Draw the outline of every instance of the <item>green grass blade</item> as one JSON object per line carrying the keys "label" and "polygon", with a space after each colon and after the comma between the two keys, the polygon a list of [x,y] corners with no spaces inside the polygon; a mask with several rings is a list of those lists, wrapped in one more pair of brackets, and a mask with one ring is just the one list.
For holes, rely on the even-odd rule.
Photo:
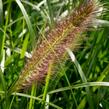
{"label": "green grass blade", "polygon": [[13,93],[13,95],[20,96],[28,98],[31,98],[38,101],[42,101],[46,103],[54,108],[58,109],[62,109],[62,108],[50,102],[49,103],[44,101],[40,98],[26,94],[20,93]]}
{"label": "green grass blade", "polygon": [[[64,87],[57,89],[54,90],[47,93],[50,94],[59,93],[60,92],[69,90],[73,89],[77,89],[86,87],[90,87],[99,86],[100,87],[101,86],[105,87],[109,87],[109,82],[86,82],[88,83],[83,83],[70,86],[72,87],[67,86],[69,87]],[[1,93],[3,93],[2,91]]]}
{"label": "green grass blade", "polygon": [[[70,49],[66,49],[68,53],[75,65],[78,71],[81,78],[84,83],[87,83],[87,80],[85,75],[83,71],[82,70],[81,66],[80,65],[76,59],[73,53]],[[90,87],[86,87],[87,97],[88,103],[89,101],[90,109],[94,109],[94,105],[91,94],[89,88]]]}
{"label": "green grass blade", "polygon": [[24,40],[23,45],[21,52],[20,58],[22,58],[20,59],[24,58],[26,50],[27,50],[28,43],[29,35],[27,35]]}
{"label": "green grass blade", "polygon": [[23,5],[20,0],[16,0],[16,2],[20,8],[25,19],[30,33],[31,39],[31,41],[34,41],[35,37],[35,33],[30,20],[28,15]]}
{"label": "green grass blade", "polygon": [[50,20],[50,25],[51,23],[50,27],[53,28],[54,24],[54,20],[53,11],[51,4],[51,1],[50,0],[46,0],[48,8]]}

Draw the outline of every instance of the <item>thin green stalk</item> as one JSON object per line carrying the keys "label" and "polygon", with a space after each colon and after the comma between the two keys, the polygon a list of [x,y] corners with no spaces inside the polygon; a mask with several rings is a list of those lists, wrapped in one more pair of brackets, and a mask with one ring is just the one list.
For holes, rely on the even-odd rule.
{"label": "thin green stalk", "polygon": [[[34,84],[32,85],[31,96],[36,96],[36,84]],[[32,98],[30,98],[29,107],[28,109],[34,109],[34,104],[35,100]]]}
{"label": "thin green stalk", "polygon": [[7,12],[8,12],[6,16],[6,20],[4,28],[4,33],[2,35],[1,33],[0,44],[1,42],[0,47],[0,62],[2,59],[3,55],[3,51],[5,43],[6,34],[8,23],[9,23],[10,15],[11,7],[10,9],[11,5],[11,0],[10,1],[7,8]]}
{"label": "thin green stalk", "polygon": [[[6,22],[5,21],[4,32],[3,35],[1,36],[0,43],[2,43],[0,44],[0,61],[3,59],[3,54],[5,51],[4,51],[4,46],[5,46],[6,32],[7,32],[7,27],[10,19],[10,16],[11,14],[10,13],[11,13],[11,0],[10,1],[7,8],[7,11],[8,12],[6,16]],[[4,86],[5,89],[4,90],[5,91],[5,98],[4,99],[5,99],[4,104],[3,106],[5,107],[5,109],[8,109],[9,108],[9,100],[8,99],[7,89],[5,85]],[[4,81],[5,82],[5,80]],[[4,76],[4,75],[3,75]],[[3,78],[4,78],[4,77]]]}
{"label": "thin green stalk", "polygon": [[[47,90],[48,92],[49,83],[51,75],[52,66],[52,62],[50,62],[47,75],[46,80],[45,88],[44,91],[42,100],[45,101],[46,100]],[[42,102],[42,104],[41,109],[42,107],[45,108],[45,102]]]}

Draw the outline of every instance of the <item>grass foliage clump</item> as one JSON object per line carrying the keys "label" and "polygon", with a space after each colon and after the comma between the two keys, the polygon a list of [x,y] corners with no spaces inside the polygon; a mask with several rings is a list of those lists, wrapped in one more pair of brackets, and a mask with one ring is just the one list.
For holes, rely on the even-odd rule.
{"label": "grass foliage clump", "polygon": [[100,1],[98,0],[36,0],[38,1],[30,0],[0,0],[0,109],[56,109],[54,108],[61,109],[108,109],[109,105],[108,100],[109,74],[109,57],[108,53],[109,49],[108,37],[109,21],[108,23],[109,17],[108,10],[109,2],[105,0]]}

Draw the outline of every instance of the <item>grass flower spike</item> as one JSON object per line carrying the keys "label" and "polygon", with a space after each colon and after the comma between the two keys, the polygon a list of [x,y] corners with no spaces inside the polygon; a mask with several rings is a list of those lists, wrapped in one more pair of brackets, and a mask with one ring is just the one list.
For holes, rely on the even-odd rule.
{"label": "grass flower spike", "polygon": [[15,84],[12,89],[12,93],[14,91],[18,91],[29,87],[33,84],[31,83],[38,83],[44,80],[47,74],[50,62],[53,62],[53,66],[54,66],[61,61],[59,60],[66,59],[66,48],[70,48],[73,50],[77,47],[75,46],[79,44],[77,42],[81,37],[81,33],[85,32],[89,27],[91,27],[95,19],[97,19],[98,16],[101,11],[100,12],[100,7],[101,7],[98,1],[94,0],[85,0],[88,2],[85,2],[82,4],[72,12],[72,13],[62,20],[56,23],[58,24],[47,34],[46,38],[41,41],[40,44],[38,44],[36,49],[34,51],[32,57],[29,61],[25,66],[20,75],[19,78]]}

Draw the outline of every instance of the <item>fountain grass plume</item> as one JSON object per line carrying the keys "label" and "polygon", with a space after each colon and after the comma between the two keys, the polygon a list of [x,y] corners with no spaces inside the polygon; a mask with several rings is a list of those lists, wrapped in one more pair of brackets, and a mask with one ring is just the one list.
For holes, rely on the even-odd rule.
{"label": "fountain grass plume", "polygon": [[100,7],[101,9],[101,7],[100,3],[96,0],[85,0],[88,2],[83,2],[85,3],[79,5],[79,7],[75,8],[72,13],[65,18],[58,22],[57,22],[56,26],[47,33],[46,38],[43,39],[37,46],[34,50],[33,53],[32,57],[26,64],[14,86],[10,89],[12,93],[13,92],[18,91],[26,89],[32,85],[34,83],[40,83],[45,80],[45,78],[47,74],[50,62],[52,62],[54,67],[53,72],[51,75],[54,75],[55,66],[61,61],[65,61],[66,60],[68,56],[66,54],[66,48],[70,48],[74,51],[78,44],[78,42],[81,38],[81,34],[89,29],[89,27],[92,27],[92,25],[95,19],[97,19],[98,16],[101,12]]}

